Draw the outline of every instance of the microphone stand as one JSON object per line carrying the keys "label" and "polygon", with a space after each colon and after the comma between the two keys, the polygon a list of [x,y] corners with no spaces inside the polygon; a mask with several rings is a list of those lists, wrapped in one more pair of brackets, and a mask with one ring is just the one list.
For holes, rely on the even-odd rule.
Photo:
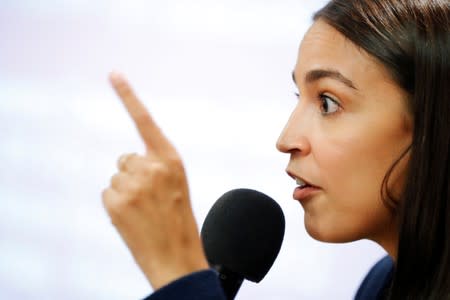
{"label": "microphone stand", "polygon": [[220,266],[214,266],[214,268],[219,274],[219,279],[222,287],[226,296],[227,300],[233,300],[235,297],[239,289],[243,282],[244,278],[240,275],[224,267],[219,265]]}

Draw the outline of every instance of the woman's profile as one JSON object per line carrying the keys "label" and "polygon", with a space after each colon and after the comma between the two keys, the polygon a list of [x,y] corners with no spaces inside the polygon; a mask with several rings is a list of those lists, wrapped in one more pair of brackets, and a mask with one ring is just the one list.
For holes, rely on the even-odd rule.
{"label": "woman's profile", "polygon": [[[371,269],[356,292],[355,299],[450,299],[450,99],[449,95],[450,5],[447,0],[333,0],[314,15],[313,23],[301,41],[293,75],[298,91],[298,102],[277,142],[277,150],[289,155],[287,174],[297,183],[292,197],[300,203],[304,211],[304,224],[309,234],[319,241],[342,243],[365,239],[373,240],[384,248],[388,254]],[[192,212],[186,176],[180,156],[155,123],[122,76],[112,73],[111,82],[135,123],[148,151],[144,155],[128,154],[121,156],[118,163],[119,172],[113,176],[110,186],[103,193],[103,202],[112,220],[146,277],[156,291],[147,299],[225,299],[214,272],[209,270]]]}

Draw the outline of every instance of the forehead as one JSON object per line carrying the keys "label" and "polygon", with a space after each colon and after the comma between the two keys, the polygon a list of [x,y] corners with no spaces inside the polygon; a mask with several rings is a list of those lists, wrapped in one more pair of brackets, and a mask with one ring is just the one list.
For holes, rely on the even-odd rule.
{"label": "forehead", "polygon": [[[408,95],[392,78],[390,73],[381,62],[361,48],[357,46],[334,28],[323,21],[317,20],[310,28],[305,35],[300,46],[296,66],[294,72],[295,79],[297,84],[301,90],[310,83],[308,75],[314,70],[333,70],[352,82],[356,89],[351,90],[348,85],[346,91],[350,90],[357,96],[358,101],[366,103],[373,102],[391,107],[394,100],[398,102],[410,122],[410,114],[407,103]],[[328,80],[320,85],[324,88],[328,88],[332,90],[338,85],[346,87],[337,80]]]}
{"label": "forehead", "polygon": [[296,77],[300,79],[310,70],[315,69],[332,69],[337,70],[345,76],[349,78],[358,85],[364,86],[364,84],[374,80],[386,80],[388,74],[384,67],[374,58],[362,49],[358,47],[330,25],[323,21],[317,20],[309,29],[305,35],[300,45],[295,72]]}

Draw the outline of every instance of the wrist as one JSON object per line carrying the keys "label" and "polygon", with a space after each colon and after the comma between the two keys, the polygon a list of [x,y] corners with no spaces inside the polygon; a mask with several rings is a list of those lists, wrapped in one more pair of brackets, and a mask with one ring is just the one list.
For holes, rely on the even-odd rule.
{"label": "wrist", "polygon": [[139,265],[145,276],[154,290],[159,289],[169,283],[189,274],[200,271],[209,269],[209,265],[205,256],[202,248],[189,251],[186,249],[183,253],[186,255],[180,255],[179,253],[171,255],[166,255],[163,260],[161,257],[157,260],[153,257],[148,257],[143,261],[138,262]]}
{"label": "wrist", "polygon": [[172,267],[167,265],[161,266],[156,270],[148,272],[143,271],[146,277],[153,289],[153,290],[157,290],[177,280],[190,274],[210,269],[206,259],[203,261],[199,261],[192,264],[188,264],[173,266]]}

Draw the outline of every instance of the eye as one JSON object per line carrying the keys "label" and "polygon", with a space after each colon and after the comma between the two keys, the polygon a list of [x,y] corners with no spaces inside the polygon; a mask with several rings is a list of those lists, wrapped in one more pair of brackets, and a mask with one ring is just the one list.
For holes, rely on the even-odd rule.
{"label": "eye", "polygon": [[337,101],[332,98],[331,97],[324,94],[322,94],[320,95],[321,107],[320,107],[322,115],[329,115],[335,113],[339,110],[340,106]]}

